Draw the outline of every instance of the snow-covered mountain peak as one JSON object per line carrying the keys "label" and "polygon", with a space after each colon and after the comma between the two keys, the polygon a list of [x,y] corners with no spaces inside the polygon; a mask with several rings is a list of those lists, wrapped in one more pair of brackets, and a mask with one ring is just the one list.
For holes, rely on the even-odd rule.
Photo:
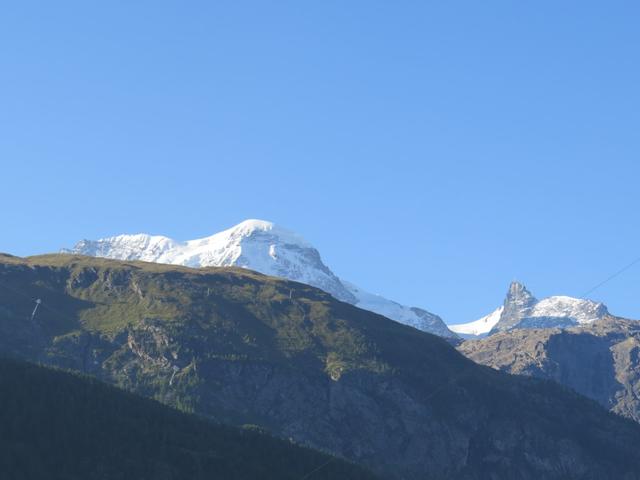
{"label": "snow-covered mountain peak", "polygon": [[302,248],[313,248],[302,236],[276,225],[272,222],[255,219],[248,219],[228,229],[201,240],[201,242],[213,241],[218,242],[240,242],[244,240],[262,236],[267,237],[276,243],[291,245],[296,245]]}
{"label": "snow-covered mountain peak", "polygon": [[508,290],[503,305],[490,314],[473,322],[448,326],[451,330],[466,338],[477,338],[500,331],[527,328],[543,328],[566,327],[587,324],[605,317],[608,313],[607,307],[602,303],[566,296],[553,296],[537,300],[525,286],[518,282],[512,282]]}
{"label": "snow-covered mountain peak", "polygon": [[533,308],[530,314],[533,317],[566,317],[574,319],[579,324],[589,323],[597,319],[601,318],[608,313],[607,307],[603,303],[566,296],[552,296],[539,301]]}
{"label": "snow-covered mountain peak", "polygon": [[255,231],[273,231],[276,227],[274,223],[269,221],[257,219],[247,219],[234,226],[229,229],[229,231],[244,232],[249,234]]}
{"label": "snow-covered mountain peak", "polygon": [[504,308],[499,321],[494,327],[493,331],[502,331],[517,328],[540,328],[565,327],[580,324],[588,323],[601,318],[608,313],[606,308],[603,304],[584,299],[575,298],[567,296],[551,296],[538,301],[522,284],[511,284],[504,303]]}
{"label": "snow-covered mountain peak", "polygon": [[68,252],[125,260],[138,260],[195,267],[222,266],[235,266],[251,269],[269,275],[282,277],[319,287],[341,300],[353,303],[356,299],[349,291],[322,261],[319,252],[300,236],[271,222],[260,220],[247,220],[228,229],[207,237],[180,242],[166,237],[141,234],[131,235],[120,235],[95,241],[83,240]]}
{"label": "snow-covered mountain peak", "polygon": [[210,236],[194,240],[178,241],[166,237],[141,234],[116,236],[95,241],[83,240],[73,248],[64,252],[127,260],[140,260],[152,262],[183,265],[192,267],[233,266],[251,269],[268,275],[281,277],[315,286],[329,293],[338,299],[428,332],[447,337],[456,337],[439,317],[422,309],[401,305],[380,296],[372,295],[340,279],[324,264],[318,251],[300,235],[267,221],[251,219],[242,222],[228,229]]}

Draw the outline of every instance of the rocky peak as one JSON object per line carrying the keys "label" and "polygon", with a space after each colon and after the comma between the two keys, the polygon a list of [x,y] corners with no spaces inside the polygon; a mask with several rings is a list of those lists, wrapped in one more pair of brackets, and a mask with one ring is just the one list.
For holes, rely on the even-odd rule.
{"label": "rocky peak", "polygon": [[504,303],[505,308],[528,308],[537,302],[536,298],[531,293],[526,287],[525,285],[517,281],[514,281],[510,284]]}
{"label": "rocky peak", "polygon": [[563,328],[575,325],[587,324],[605,317],[608,313],[606,306],[600,303],[589,300],[564,296],[551,296],[538,301],[523,284],[513,281],[510,286],[505,299],[502,313],[499,320],[493,328],[490,333],[510,330],[516,328],[548,328],[559,327]]}
{"label": "rocky peak", "polygon": [[508,330],[515,327],[520,321],[537,302],[537,300],[525,286],[525,285],[514,280],[510,285],[503,304],[503,310],[499,321],[492,330],[497,331]]}

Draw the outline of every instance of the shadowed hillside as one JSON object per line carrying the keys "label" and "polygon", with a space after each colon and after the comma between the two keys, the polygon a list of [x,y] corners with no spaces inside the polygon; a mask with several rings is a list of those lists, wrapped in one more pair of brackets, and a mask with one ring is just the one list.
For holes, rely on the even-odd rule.
{"label": "shadowed hillside", "polygon": [[181,413],[153,401],[129,394],[86,377],[81,378],[70,374],[12,360],[0,359],[0,424],[2,428],[0,439],[0,469],[3,478],[15,480],[50,480],[135,479],[139,480],[180,479],[240,479],[277,478],[297,480],[308,474],[314,479],[374,479],[373,475],[356,466],[335,458],[250,430],[217,425],[195,416]]}

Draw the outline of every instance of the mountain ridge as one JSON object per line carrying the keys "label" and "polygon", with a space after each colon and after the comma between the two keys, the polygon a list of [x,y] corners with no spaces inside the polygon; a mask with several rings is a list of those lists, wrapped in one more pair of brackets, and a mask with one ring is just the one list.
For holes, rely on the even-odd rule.
{"label": "mountain ridge", "polygon": [[63,249],[63,253],[72,253],[124,260],[139,260],[196,267],[217,266],[237,266],[257,271],[264,274],[285,278],[321,288],[340,300],[383,315],[427,332],[452,339],[458,337],[446,325],[440,317],[422,308],[406,306],[380,296],[369,293],[351,283],[338,278],[323,262],[319,252],[300,235],[267,221],[251,219],[216,234],[199,239],[180,242],[167,237],[142,234],[116,236],[94,241],[82,240],[71,249]]}

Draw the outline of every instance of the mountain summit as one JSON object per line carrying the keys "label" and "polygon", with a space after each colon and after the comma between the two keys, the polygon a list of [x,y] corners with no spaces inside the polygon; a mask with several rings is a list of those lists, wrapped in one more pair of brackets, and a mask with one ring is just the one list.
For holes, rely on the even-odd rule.
{"label": "mountain summit", "polygon": [[380,296],[369,293],[350,283],[339,279],[323,262],[317,249],[299,235],[268,221],[252,219],[246,220],[231,228],[204,238],[185,241],[177,241],[167,237],[143,234],[115,236],[98,240],[84,240],[62,252],[124,260],[136,260],[193,267],[216,267],[233,266],[245,268],[269,275],[300,282],[322,289],[340,300],[436,335],[453,338],[457,335],[450,331],[440,317],[420,308],[404,306]]}
{"label": "mountain summit", "polygon": [[502,311],[499,320],[493,328],[499,330],[507,330],[515,327],[526,314],[538,301],[522,283],[514,281],[510,285],[504,302]]}
{"label": "mountain summit", "polygon": [[541,328],[566,327],[587,324],[605,317],[608,313],[607,307],[602,303],[566,296],[553,296],[538,300],[532,294],[522,283],[514,281],[510,285],[503,304],[490,314],[476,321],[464,324],[450,325],[449,328],[460,335],[466,338],[482,337],[496,332],[527,328]]}

